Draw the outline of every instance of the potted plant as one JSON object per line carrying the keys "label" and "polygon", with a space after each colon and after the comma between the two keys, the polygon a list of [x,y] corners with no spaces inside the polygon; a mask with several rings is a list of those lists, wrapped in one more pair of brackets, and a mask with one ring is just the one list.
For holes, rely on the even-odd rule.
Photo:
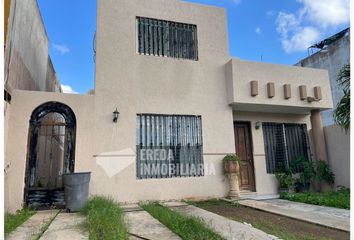
{"label": "potted plant", "polygon": [[299,157],[295,162],[295,164],[293,167],[292,171],[294,172],[298,172],[296,181],[295,186],[296,184],[296,191],[299,192],[305,192],[309,191],[310,187],[310,184],[313,180],[315,176],[315,170],[313,162],[303,157]]}
{"label": "potted plant", "polygon": [[238,175],[240,171],[241,163],[240,157],[235,154],[228,154],[230,155],[226,155],[223,159],[223,164],[224,170],[228,177],[229,181],[229,188],[230,188],[228,196],[229,199],[238,199],[239,197],[239,188]]}
{"label": "potted plant", "polygon": [[230,155],[226,155],[223,159],[223,164],[225,173],[239,173],[240,171],[241,165],[241,161],[239,157],[235,154],[228,154]]}
{"label": "potted plant", "polygon": [[275,176],[278,181],[279,185],[279,193],[289,192],[293,192],[294,190],[295,179],[294,179],[290,170],[288,168],[287,170],[275,172]]}

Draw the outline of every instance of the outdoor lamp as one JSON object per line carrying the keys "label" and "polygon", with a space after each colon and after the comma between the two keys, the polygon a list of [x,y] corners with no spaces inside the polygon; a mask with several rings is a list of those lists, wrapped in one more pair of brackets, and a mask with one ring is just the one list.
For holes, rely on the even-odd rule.
{"label": "outdoor lamp", "polygon": [[118,117],[119,115],[119,111],[118,113],[117,107],[113,113],[113,122],[117,122]]}
{"label": "outdoor lamp", "polygon": [[258,130],[261,126],[261,122],[257,121],[255,124],[255,129],[257,129]]}

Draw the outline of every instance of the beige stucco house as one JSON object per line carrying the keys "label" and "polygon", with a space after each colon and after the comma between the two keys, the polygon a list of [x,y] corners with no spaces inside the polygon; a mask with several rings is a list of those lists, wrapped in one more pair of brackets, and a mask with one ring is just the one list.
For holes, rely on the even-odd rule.
{"label": "beige stucco house", "polygon": [[[31,201],[33,191],[60,191],[58,184],[63,173],[91,171],[90,194],[108,195],[121,202],[135,202],[143,200],[164,200],[194,198],[225,197],[228,191],[228,181],[222,169],[222,159],[226,154],[237,153],[241,158],[243,167],[240,179],[240,195],[251,193],[262,195],[277,193],[277,183],[273,173],[277,166],[290,164],[298,154],[313,159],[327,159],[319,111],[332,108],[331,91],[327,71],[323,70],[245,61],[229,56],[226,14],[224,9],[188,3],[176,0],[99,0],[98,4],[95,61],[95,92],[90,96],[55,93],[14,90],[12,99],[5,160],[8,167],[5,176],[6,210],[12,211]],[[41,136],[57,137],[63,144],[59,168],[53,161],[51,147],[43,148],[51,153],[47,155],[40,152]],[[182,166],[182,170],[197,168],[202,171],[151,172],[150,168],[166,164],[169,170]],[[45,115],[59,113],[63,118],[46,124]],[[53,130],[57,125],[65,128],[54,133],[43,133],[43,128],[49,124]],[[169,158],[165,159],[150,153],[156,150],[167,150]],[[38,170],[41,164],[48,167],[49,177],[40,176],[44,170]],[[119,114],[117,120],[112,117],[116,109]]]}

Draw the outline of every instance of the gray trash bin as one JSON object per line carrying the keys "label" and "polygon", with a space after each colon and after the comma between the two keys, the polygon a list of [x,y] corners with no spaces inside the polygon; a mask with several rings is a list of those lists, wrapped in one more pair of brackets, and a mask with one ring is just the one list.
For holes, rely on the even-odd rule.
{"label": "gray trash bin", "polygon": [[65,195],[66,208],[68,212],[69,211],[72,212],[80,210],[84,205],[87,200],[88,196],[90,176],[91,172],[79,172],[77,173],[63,174],[63,179]]}

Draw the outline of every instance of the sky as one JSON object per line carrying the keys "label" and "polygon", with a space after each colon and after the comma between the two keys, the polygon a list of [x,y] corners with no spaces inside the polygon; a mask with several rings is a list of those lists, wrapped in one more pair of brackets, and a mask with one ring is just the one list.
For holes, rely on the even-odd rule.
{"label": "sky", "polygon": [[[308,56],[308,47],[340,31],[349,26],[349,0],[222,0],[186,0],[184,1],[221,7],[226,8],[227,12],[230,57],[238,57],[245,60],[269,62],[280,64],[293,64]],[[86,94],[88,90],[94,88],[94,74],[93,41],[96,25],[96,0],[37,0],[46,29],[49,40],[49,49],[53,64],[64,92]]]}

